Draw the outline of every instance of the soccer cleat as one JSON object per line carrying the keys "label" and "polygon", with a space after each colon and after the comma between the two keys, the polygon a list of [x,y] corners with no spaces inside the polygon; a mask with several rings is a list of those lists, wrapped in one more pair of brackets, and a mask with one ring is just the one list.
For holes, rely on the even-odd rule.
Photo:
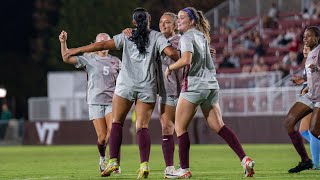
{"label": "soccer cleat", "polygon": [[309,159],[309,160],[305,162],[301,161],[303,162],[299,162],[299,164],[295,167],[291,169],[288,170],[289,173],[297,173],[304,170],[311,169],[313,166],[312,160]]}
{"label": "soccer cleat", "polygon": [[117,170],[112,173],[117,174],[121,174],[121,170],[120,165],[118,169],[119,170]]}
{"label": "soccer cleat", "polygon": [[100,155],[99,168],[101,174],[105,169],[106,167],[106,163],[107,159],[105,157],[101,157]]}
{"label": "soccer cleat", "polygon": [[101,173],[101,177],[110,176],[112,172],[114,172],[118,170],[119,168],[119,164],[118,166],[117,159],[115,158],[111,159],[110,159],[107,166],[103,172]]}
{"label": "soccer cleat", "polygon": [[320,170],[320,167],[318,167],[312,166],[314,167],[310,170]]}
{"label": "soccer cleat", "polygon": [[255,162],[250,158],[246,156],[245,156],[242,161],[241,163],[243,167],[244,171],[244,176],[247,177],[253,177],[254,172],[255,173],[253,168],[255,164]]}
{"label": "soccer cleat", "polygon": [[185,179],[190,178],[192,177],[191,170],[190,172],[189,168],[185,168],[185,169],[180,168],[176,170],[173,174],[174,175],[167,178],[174,179]]}
{"label": "soccer cleat", "polygon": [[173,177],[174,176],[175,168],[174,166],[167,166],[164,171],[164,178],[168,178],[169,179]]}
{"label": "soccer cleat", "polygon": [[137,170],[138,174],[137,180],[138,179],[146,179],[148,177],[149,173],[150,169],[149,171],[149,166],[148,162],[144,162],[140,164],[140,168]]}

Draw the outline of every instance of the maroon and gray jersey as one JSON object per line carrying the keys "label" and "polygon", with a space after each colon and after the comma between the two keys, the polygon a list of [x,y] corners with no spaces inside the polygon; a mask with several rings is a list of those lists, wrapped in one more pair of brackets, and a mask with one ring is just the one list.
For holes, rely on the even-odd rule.
{"label": "maroon and gray jersey", "polygon": [[[169,78],[169,82],[163,75],[165,74],[165,71],[169,65],[175,63],[172,59],[167,56],[163,54],[162,54],[160,58],[161,59],[162,77],[159,79],[160,83],[161,90],[159,93],[162,97],[162,95],[171,96],[179,96],[181,89],[181,84],[183,77],[183,68],[178,70],[172,71],[171,75],[167,78]],[[173,48],[178,49],[180,37],[180,35],[176,35],[172,37],[168,39]]]}
{"label": "maroon and gray jersey", "polygon": [[203,33],[199,31],[194,28],[187,30],[181,37],[180,40],[180,50],[182,55],[185,52],[192,52],[192,59],[191,64],[185,67],[184,78],[182,84],[182,92],[198,90],[219,89],[218,82],[216,78],[216,71],[212,59],[210,52],[209,45]]}
{"label": "maroon and gray jersey", "polygon": [[105,57],[101,57],[93,53],[87,53],[81,56],[76,56],[77,62],[76,67],[85,69],[88,75],[87,96],[87,103],[90,104],[107,105],[112,103],[112,98],[115,90],[116,82],[119,72],[121,63],[119,59],[116,57],[109,55]]}
{"label": "maroon and gray jersey", "polygon": [[319,45],[316,47],[308,54],[307,59],[305,65],[307,80],[307,84],[309,88],[309,90],[307,94],[305,95],[313,102],[320,102],[320,72],[311,72],[311,69],[308,67],[312,64],[317,65],[315,66],[320,67],[320,54],[319,56],[320,50],[320,45]]}

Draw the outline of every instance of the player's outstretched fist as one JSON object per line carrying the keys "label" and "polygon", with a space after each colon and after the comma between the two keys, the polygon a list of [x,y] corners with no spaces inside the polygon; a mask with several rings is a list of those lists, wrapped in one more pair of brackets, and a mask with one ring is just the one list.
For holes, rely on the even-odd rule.
{"label": "player's outstretched fist", "polygon": [[66,42],[67,38],[67,32],[65,32],[64,30],[60,33],[59,38],[59,40],[61,43]]}

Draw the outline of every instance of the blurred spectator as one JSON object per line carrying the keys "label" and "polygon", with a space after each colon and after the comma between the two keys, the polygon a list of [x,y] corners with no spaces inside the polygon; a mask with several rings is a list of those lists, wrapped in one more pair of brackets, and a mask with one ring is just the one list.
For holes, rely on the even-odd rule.
{"label": "blurred spectator", "polygon": [[271,20],[275,21],[278,17],[279,13],[276,3],[272,3],[271,7],[268,12],[268,15],[267,15],[270,19],[271,17]]}
{"label": "blurred spectator", "polygon": [[302,18],[305,19],[310,19],[311,17],[311,15],[309,13],[307,8],[304,8],[302,15]]}
{"label": "blurred spectator", "polygon": [[232,62],[228,61],[230,60],[230,53],[226,51],[224,51],[224,54],[222,62],[219,64],[219,68],[234,68],[235,66]]}
{"label": "blurred spectator", "polygon": [[313,16],[314,19],[316,19],[320,18],[320,1],[318,1],[317,5],[316,3],[316,7],[315,14]]}
{"label": "blurred spectator", "polygon": [[228,16],[227,20],[226,21],[226,27],[232,31],[230,32],[233,32],[237,30],[240,26],[240,24],[239,24],[234,16]]}
{"label": "blurred spectator", "polygon": [[251,70],[251,73],[260,72],[264,72],[268,71],[269,68],[267,64],[266,66],[266,64],[263,57],[257,57],[259,58],[254,58],[254,62],[253,66]]}
{"label": "blurred spectator", "polygon": [[234,51],[232,51],[231,54],[231,56],[230,56],[228,61],[233,64],[235,68],[239,68],[240,66],[240,60],[239,55],[238,57]]}
{"label": "blurred spectator", "polygon": [[289,51],[298,52],[299,50],[299,46],[300,44],[298,39],[296,38],[295,38],[290,42],[288,47]]}
{"label": "blurred spectator", "polygon": [[271,8],[269,10],[267,15],[265,17],[264,15],[262,20],[263,24],[263,27],[266,28],[277,28],[278,24],[277,26],[277,20],[279,13],[276,3],[272,3]]}
{"label": "blurred spectator", "polygon": [[255,56],[258,56],[259,57],[264,55],[265,53],[265,52],[262,41],[260,37],[256,37],[255,39],[254,48],[255,52]]}
{"label": "blurred spectator", "polygon": [[242,70],[243,73],[250,73],[252,68],[253,67],[249,64],[245,64],[247,65],[243,65]]}
{"label": "blurred spectator", "polygon": [[298,65],[297,58],[297,52],[291,51],[286,55],[285,55],[282,61],[282,62],[274,64],[272,67],[272,70],[277,70],[282,72],[284,77],[288,75],[289,75],[292,70],[297,69]]}
{"label": "blurred spectator", "polygon": [[270,47],[282,47],[287,45],[293,40],[298,40],[297,35],[294,30],[293,28],[290,28],[285,31],[283,31],[270,43]]}
{"label": "blurred spectator", "polygon": [[1,120],[5,120],[9,121],[12,117],[12,114],[8,107],[8,106],[5,102],[2,106],[1,119]]}
{"label": "blurred spectator", "polygon": [[5,102],[2,106],[2,108],[0,120],[0,139],[3,139],[5,135],[9,120],[12,118],[12,115],[9,109],[7,104]]}
{"label": "blurred spectator", "polygon": [[317,6],[315,2],[313,1],[311,1],[311,3],[309,7],[308,8],[308,13],[312,19],[313,17],[314,19],[314,16],[316,13]]}
{"label": "blurred spectator", "polygon": [[242,42],[243,49],[246,51],[250,49],[254,49],[254,43],[252,39],[251,40],[250,35],[248,35],[244,36],[244,37],[241,42]]}

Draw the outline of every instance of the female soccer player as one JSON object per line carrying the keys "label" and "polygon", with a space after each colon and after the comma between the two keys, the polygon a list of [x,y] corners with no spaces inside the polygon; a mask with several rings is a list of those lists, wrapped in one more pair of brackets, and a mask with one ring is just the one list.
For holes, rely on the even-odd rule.
{"label": "female soccer player", "polygon": [[[89,106],[89,117],[92,121],[95,128],[98,139],[97,142],[97,146],[100,154],[100,158],[99,165],[100,173],[104,171],[106,167],[106,159],[105,155],[106,149],[106,144],[108,140],[110,134],[112,123],[112,99],[114,92],[115,88],[116,80],[118,76],[120,68],[120,61],[117,57],[109,55],[107,50],[102,51],[98,51],[94,53],[88,53],[81,56],[71,56],[67,58],[63,58],[63,62],[74,65],[78,68],[84,68],[88,74],[87,98],[87,102]],[[67,33],[64,31],[63,30],[59,36],[59,38],[61,45],[61,52],[62,56],[66,53],[67,49]],[[101,42],[106,41],[110,39],[109,35],[105,33],[101,33],[96,36],[96,42]]]}
{"label": "female soccer player", "polygon": [[[319,154],[320,148],[316,145],[310,143],[310,130],[309,132],[311,125],[310,126],[311,120],[311,115],[313,114],[309,114],[303,118],[300,123],[299,130],[299,131],[303,138],[309,142],[312,156],[313,168],[311,169],[318,170],[319,170]],[[303,84],[303,87],[301,91],[301,96],[305,95],[308,91],[308,88],[307,83],[304,78],[303,76],[295,76],[292,78],[292,82],[296,85],[300,85]],[[306,59],[308,54],[310,51],[310,47],[304,45],[303,50],[304,59]],[[304,70],[304,75],[307,75],[305,74],[306,70]],[[312,141],[315,142],[317,141]]]}
{"label": "female soccer player", "polygon": [[295,129],[295,125],[303,118],[308,114],[312,113],[311,117],[310,136],[310,146],[320,144],[319,140],[320,136],[320,96],[320,73],[319,68],[320,62],[320,58],[319,54],[320,50],[319,42],[320,36],[320,31],[318,27],[310,26],[305,30],[303,40],[306,46],[310,47],[311,51],[309,53],[305,64],[307,83],[309,89],[307,93],[299,98],[297,102],[292,106],[287,115],[284,121],[285,128],[286,128],[289,136],[296,150],[301,158],[301,162],[295,167],[288,170],[289,173],[296,173],[313,167],[313,164],[308,155],[304,146],[302,138],[299,132]]}
{"label": "female soccer player", "polygon": [[[183,69],[173,71],[169,77],[169,81],[162,75],[160,81],[163,88],[161,89],[159,94],[160,98],[160,120],[162,128],[162,149],[166,167],[164,171],[164,177],[169,178],[173,174],[175,170],[174,165],[174,151],[175,145],[173,137],[176,106],[181,89],[181,84],[183,77]],[[177,27],[176,24],[177,17],[174,13],[166,12],[161,17],[159,23],[159,28],[161,33],[166,37],[173,47],[177,49],[179,43],[180,35],[176,34],[175,31]],[[171,64],[175,62],[167,56],[160,56],[161,64],[162,74],[164,74],[167,67]]]}
{"label": "female soccer player", "polygon": [[186,67],[187,71],[185,74],[182,84],[182,90],[180,94],[176,111],[175,130],[178,137],[180,168],[174,173],[172,178],[189,178],[192,176],[189,168],[189,158],[190,142],[187,130],[189,123],[193,118],[198,106],[200,105],[204,116],[210,128],[222,137],[239,157],[245,172],[245,176],[253,176],[254,172],[253,167],[255,162],[246,156],[238,139],[232,130],[225,125],[222,119],[221,113],[218,101],[219,86],[215,76],[216,74],[214,65],[210,53],[209,45],[210,39],[209,32],[210,26],[208,22],[201,11],[197,11],[192,7],[188,7],[179,11],[177,23],[178,25],[178,30],[183,33],[180,39],[180,49],[182,56],[177,62],[168,66],[165,73],[166,77],[174,70]]}
{"label": "female soccer player", "polygon": [[110,159],[106,169],[100,174],[103,176],[108,176],[119,168],[117,160],[122,140],[122,127],[127,114],[135,101],[136,121],[137,133],[141,162],[139,170],[138,179],[143,178],[147,178],[149,173],[149,163],[148,165],[151,143],[150,136],[148,127],[155,104],[156,100],[157,86],[155,68],[157,55],[163,53],[167,55],[172,59],[177,60],[179,57],[177,51],[171,47],[166,38],[160,33],[150,29],[150,22],[151,18],[148,12],[142,8],[137,8],[133,13],[133,23],[136,27],[133,32],[133,36],[128,38],[122,33],[115,36],[111,40],[92,44],[78,48],[70,49],[65,55],[66,57],[83,52],[89,52],[106,49],[123,49],[122,62],[122,67],[118,77],[114,97],[112,103],[113,120],[109,143],[110,153]]}

